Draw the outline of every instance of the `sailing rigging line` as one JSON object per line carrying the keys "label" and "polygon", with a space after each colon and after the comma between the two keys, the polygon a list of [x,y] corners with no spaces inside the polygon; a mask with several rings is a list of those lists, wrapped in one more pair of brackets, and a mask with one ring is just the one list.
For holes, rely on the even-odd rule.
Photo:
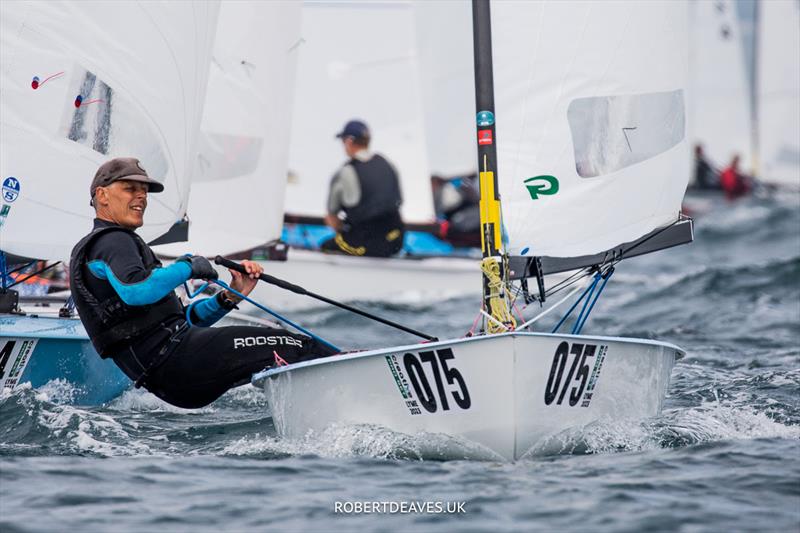
{"label": "sailing rigging line", "polygon": [[586,298],[584,302],[580,312],[571,332],[572,334],[576,334],[581,323],[585,315],[587,308],[592,300],[592,297],[599,282],[602,277],[599,272],[595,274],[594,279],[589,289],[586,294]]}
{"label": "sailing rigging line", "polygon": [[[38,260],[35,259],[27,263],[21,265],[7,272],[4,273],[9,276],[17,272],[25,269],[35,264]],[[4,267],[2,270],[5,271]]]}
{"label": "sailing rigging line", "polygon": [[58,261],[37,271],[21,279],[18,279],[9,285],[5,286],[6,289],[13,287],[28,280],[53,268],[61,263],[61,261]]}
{"label": "sailing rigging line", "polygon": [[596,293],[595,293],[591,303],[585,315],[579,318],[574,327],[572,333],[575,334],[580,334],[581,331],[590,314],[611,276],[614,272],[614,267],[610,267],[602,276],[603,281]]}
{"label": "sailing rigging line", "polygon": [[[286,323],[303,333],[339,352],[343,350],[308,330],[272,310],[234,289],[224,282],[219,280],[210,280],[210,281],[226,290],[227,290],[246,301],[252,304],[261,310]],[[204,284],[195,294],[195,296],[205,288],[208,284]]]}
{"label": "sailing rigging line", "polygon": [[[437,341],[438,338],[424,333],[403,325],[345,304],[309,291],[304,288],[286,281],[267,274],[262,273],[258,278],[262,281],[271,284],[298,294],[310,297],[370,319],[423,338],[429,341]],[[243,266],[235,262],[218,255],[214,261],[217,264],[244,274],[248,274]]]}
{"label": "sailing rigging line", "polygon": [[[570,334],[579,334],[605,287],[614,270],[614,265],[609,265],[606,269],[597,268],[594,273],[594,278],[592,282],[572,305],[552,330],[551,333],[556,333],[582,301],[583,305]],[[577,287],[564,298],[549,308],[539,316],[535,317],[531,322],[536,320],[553,309],[574,294],[581,287]],[[596,291],[599,283],[600,288]]]}
{"label": "sailing rigging line", "polygon": [[577,285],[565,296],[563,298],[540,313],[517,327],[518,330],[527,328],[534,323],[554,310],[572,296],[578,291],[585,287],[581,285]]}
{"label": "sailing rigging line", "polygon": [[677,220],[655,232],[649,235],[644,239],[632,245],[628,248],[620,252],[619,255],[615,255],[609,263],[612,267],[621,261],[631,251],[675,225],[685,220],[691,218],[680,215]]}
{"label": "sailing rigging line", "polygon": [[502,328],[503,331],[508,331],[509,327],[499,321],[494,317],[485,311],[486,310],[480,309],[480,313],[488,319],[497,326],[497,327]]}
{"label": "sailing rigging line", "polygon": [[470,337],[474,335],[474,331],[482,315],[481,316],[480,310],[476,315],[476,316],[471,327],[465,336]]}
{"label": "sailing rigging line", "polygon": [[[505,284],[500,272],[501,265],[494,257],[490,256],[483,259],[481,263],[481,270],[484,276],[485,281],[489,290],[490,297],[488,301],[493,323],[500,324],[503,330],[514,329],[516,321],[509,309],[508,301],[506,301]],[[491,327],[487,323],[487,329],[491,333],[495,333]]]}
{"label": "sailing rigging line", "polygon": [[555,285],[545,292],[546,296],[550,296],[563,290],[586,277],[590,276],[599,266],[592,266],[580,270],[576,272],[569,277]]}
{"label": "sailing rigging line", "polygon": [[[554,334],[587,294],[590,294],[573,328],[573,333],[579,334],[596,302],[614,271],[615,266],[633,250],[673,226],[689,218],[681,215],[674,222],[649,235],[644,239],[634,244],[618,253],[614,253],[611,258],[599,264],[579,270],[546,291],[545,295],[550,296],[559,292],[578,282],[595,272],[595,281],[567,312],[552,331]],[[543,312],[519,326],[519,330],[525,328],[547,314],[562,303],[580,289],[580,286],[569,292],[567,296]],[[508,284],[509,292],[513,293],[515,299],[520,296],[521,288]],[[595,295],[594,290],[599,281],[598,276],[603,280],[598,291]]]}
{"label": "sailing rigging line", "polygon": [[6,270],[7,266],[6,260],[6,256],[4,252],[0,251],[0,287],[5,293],[7,282],[7,274]]}

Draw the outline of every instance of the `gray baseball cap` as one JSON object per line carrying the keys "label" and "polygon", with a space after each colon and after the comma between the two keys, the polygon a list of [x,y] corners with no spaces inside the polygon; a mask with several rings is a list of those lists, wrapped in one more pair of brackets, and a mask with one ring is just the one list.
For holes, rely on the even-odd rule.
{"label": "gray baseball cap", "polygon": [[90,187],[90,195],[93,200],[95,192],[98,187],[106,187],[119,180],[127,180],[140,182],[148,184],[148,191],[151,193],[158,193],[164,190],[163,184],[149,177],[137,158],[115,158],[103,164],[98,168]]}

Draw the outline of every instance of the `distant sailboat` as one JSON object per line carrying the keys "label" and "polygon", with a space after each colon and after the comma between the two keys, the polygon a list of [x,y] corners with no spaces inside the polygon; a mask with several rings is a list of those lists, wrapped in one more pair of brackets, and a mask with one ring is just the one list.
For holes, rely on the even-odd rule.
{"label": "distant sailboat", "polygon": [[[88,184],[101,163],[113,157],[135,155],[154,178],[164,181],[165,192],[151,198],[145,224],[138,232],[148,241],[161,236],[184,217],[209,64],[219,3],[204,1],[164,3],[132,2],[30,2],[1,2],[0,8],[0,177],[4,186],[0,211],[0,249],[4,255],[66,261],[73,245],[91,229],[94,213],[89,204]],[[111,361],[98,358],[78,318],[47,317],[6,312],[0,315],[0,390],[28,380],[36,387],[58,377],[77,385],[75,402],[94,403],[108,400],[131,383]],[[0,294],[12,294],[4,284]]]}
{"label": "distant sailboat", "polygon": [[[684,353],[678,347],[657,341],[579,335],[584,322],[618,260],[692,241],[691,222],[678,215],[687,180],[688,151],[685,133],[686,10],[681,2],[613,3],[571,2],[492,2],[491,22],[488,0],[473,0],[473,16],[476,100],[474,135],[478,145],[483,237],[483,331],[478,336],[348,354],[270,369],[253,377],[254,385],[264,388],[277,431],[284,437],[302,437],[335,426],[381,427],[408,436],[435,440],[439,454],[451,449],[470,457],[513,460],[559,447],[559,435],[599,420],[655,416],[661,409],[674,361]],[[529,289],[514,284],[533,277],[538,287],[530,292],[542,301],[549,295],[543,279],[544,274],[583,267],[595,280],[572,307],[585,302],[571,334],[530,333],[514,320],[511,310],[513,299]]]}
{"label": "distant sailboat", "polygon": [[783,189],[800,191],[800,2],[793,0],[774,0],[753,2],[751,15],[743,18],[740,4],[731,0],[691,0],[688,4],[690,31],[689,117],[688,123],[690,142],[702,144],[709,161],[719,167],[727,166],[734,155],[739,154],[741,171],[754,175],[760,183]]}
{"label": "distant sailboat", "polygon": [[741,169],[748,170],[752,168],[751,125],[751,91],[744,48],[745,42],[735,0],[689,0],[688,5],[689,27],[689,83],[687,89],[689,94],[687,123],[689,140],[692,145],[701,144],[708,160],[720,169],[726,167],[736,153],[741,156]]}

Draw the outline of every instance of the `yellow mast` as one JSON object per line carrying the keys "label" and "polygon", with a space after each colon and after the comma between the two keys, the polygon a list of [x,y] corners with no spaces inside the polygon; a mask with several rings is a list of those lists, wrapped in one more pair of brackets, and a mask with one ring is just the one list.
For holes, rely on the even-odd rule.
{"label": "yellow mast", "polygon": [[489,0],[473,0],[473,33],[477,121],[478,164],[481,197],[480,206],[482,257],[481,267],[483,282],[483,309],[485,313],[484,330],[490,333],[497,333],[513,329],[516,323],[509,309],[506,287],[507,267],[503,251],[501,207],[497,178],[497,163],[494,109],[490,9]]}

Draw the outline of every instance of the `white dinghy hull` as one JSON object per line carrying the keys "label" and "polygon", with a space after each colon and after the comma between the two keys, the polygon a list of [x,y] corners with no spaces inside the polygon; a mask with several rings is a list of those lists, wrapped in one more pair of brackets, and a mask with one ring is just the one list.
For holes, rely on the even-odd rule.
{"label": "white dinghy hull", "polygon": [[528,455],[551,452],[559,447],[557,435],[600,420],[640,419],[660,413],[674,363],[684,352],[674,345],[648,340],[532,333],[508,333],[350,354],[271,369],[254,376],[253,384],[265,390],[277,432],[284,438],[299,438],[321,433],[332,427],[374,426],[412,437],[452,443],[470,458],[516,460]]}

